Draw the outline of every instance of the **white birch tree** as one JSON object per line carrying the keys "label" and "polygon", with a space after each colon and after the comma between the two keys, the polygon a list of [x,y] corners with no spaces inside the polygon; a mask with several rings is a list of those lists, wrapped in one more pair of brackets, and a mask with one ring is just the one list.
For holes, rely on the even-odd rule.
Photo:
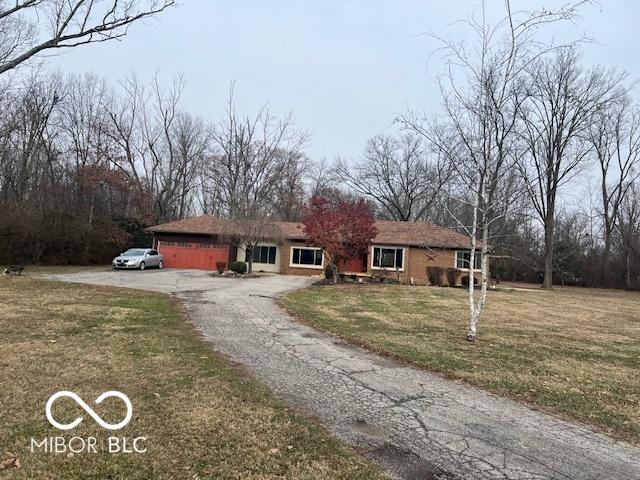
{"label": "white birch tree", "polygon": [[[443,154],[449,155],[454,165],[460,190],[458,200],[466,203],[471,210],[471,224],[456,218],[459,227],[469,236],[468,293],[469,315],[466,336],[470,342],[476,341],[479,321],[487,299],[490,248],[496,223],[508,213],[511,199],[505,194],[511,190],[503,188],[503,181],[514,166],[520,151],[516,134],[518,116],[526,96],[522,73],[531,62],[553,49],[554,45],[545,45],[537,39],[538,32],[544,25],[576,18],[578,8],[583,2],[563,6],[556,10],[543,9],[536,12],[512,11],[510,0],[505,0],[505,16],[494,24],[489,21],[483,3],[478,17],[474,16],[464,21],[474,37],[467,43],[463,41],[457,42],[434,36],[438,40],[445,55],[447,72],[440,82],[444,111],[443,118],[427,127],[424,122],[408,116],[401,119],[407,128],[426,136]],[[480,256],[480,289],[475,286],[476,258]]]}

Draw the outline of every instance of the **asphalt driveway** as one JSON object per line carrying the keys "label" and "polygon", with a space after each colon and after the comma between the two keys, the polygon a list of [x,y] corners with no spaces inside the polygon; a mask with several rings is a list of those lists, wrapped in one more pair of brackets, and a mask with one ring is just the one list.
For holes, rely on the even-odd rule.
{"label": "asphalt driveway", "polygon": [[295,322],[274,304],[274,299],[288,290],[305,286],[310,280],[301,277],[275,276],[252,279],[212,278],[204,272],[177,270],[150,271],[99,271],[47,276],[62,281],[135,288],[174,294],[185,303],[194,323],[219,351],[245,366],[288,403],[317,418],[337,436],[363,449],[396,477],[411,479],[447,478],[478,479],[618,479],[623,480],[640,479],[640,449],[597,433],[586,427],[570,423],[529,409],[512,401],[417,370],[343,343],[330,336]]}

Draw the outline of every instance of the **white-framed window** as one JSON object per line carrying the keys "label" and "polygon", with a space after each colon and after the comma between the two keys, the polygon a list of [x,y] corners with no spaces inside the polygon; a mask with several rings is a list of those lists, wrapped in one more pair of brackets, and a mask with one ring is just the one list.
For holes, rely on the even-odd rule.
{"label": "white-framed window", "polygon": [[[252,258],[253,256],[253,263],[268,264],[276,265],[277,246],[267,245],[258,245],[253,247]],[[245,250],[245,262],[249,264],[249,252]]]}
{"label": "white-framed window", "polygon": [[[461,269],[468,270],[470,262],[471,251],[456,251],[455,266],[456,268]],[[481,256],[480,252],[476,252],[474,256],[474,270],[481,271]]]}
{"label": "white-framed window", "polygon": [[323,253],[321,248],[313,247],[291,247],[290,252],[290,267],[323,269]]}
{"label": "white-framed window", "polygon": [[400,247],[373,246],[372,249],[372,263],[371,268],[375,270],[389,269],[393,270],[404,271],[404,248]]}

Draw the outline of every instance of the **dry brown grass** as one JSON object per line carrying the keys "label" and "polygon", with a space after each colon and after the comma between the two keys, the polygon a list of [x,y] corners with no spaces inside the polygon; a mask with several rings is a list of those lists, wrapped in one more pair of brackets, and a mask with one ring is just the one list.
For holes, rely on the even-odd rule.
{"label": "dry brown grass", "polygon": [[320,328],[367,347],[394,355],[423,367],[536,405],[541,408],[596,425],[609,434],[640,442],[640,293],[591,289],[559,288],[549,293],[536,288],[514,288],[507,286],[489,293],[488,303],[481,320],[478,344],[469,344],[464,338],[467,310],[465,290],[431,287],[381,286],[313,287],[291,294],[282,301],[290,311]]}
{"label": "dry brown grass", "polygon": [[[283,478],[376,478],[381,475],[368,462],[333,439],[321,428],[289,410],[252,379],[232,368],[211,350],[185,323],[168,297],[131,291],[65,284],[15,277],[0,279],[0,460],[5,450],[17,454],[23,467],[0,472],[0,478],[136,478],[140,479],[185,478],[245,478],[260,479]],[[135,455],[79,454],[72,457],[29,451],[30,437],[60,436],[94,436],[102,438],[114,433],[102,431],[89,417],[69,434],[57,431],[45,420],[44,407],[49,395],[63,389],[75,391],[90,404],[103,391],[115,389],[128,395],[134,406],[134,419],[117,436],[147,436],[148,453]],[[56,405],[56,416],[68,422],[83,412],[73,402],[64,400]],[[120,404],[114,400],[95,408],[105,420],[121,420]]]}
{"label": "dry brown grass", "polygon": [[86,266],[76,265],[27,265],[22,275],[41,274],[61,274],[76,273],[86,271],[92,271],[111,270],[111,265],[90,265]]}

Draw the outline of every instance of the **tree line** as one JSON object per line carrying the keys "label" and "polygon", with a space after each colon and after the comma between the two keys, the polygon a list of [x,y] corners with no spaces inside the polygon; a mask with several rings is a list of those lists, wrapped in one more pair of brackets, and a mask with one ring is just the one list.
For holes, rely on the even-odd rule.
{"label": "tree line", "polygon": [[[293,114],[275,117],[266,107],[248,116],[237,109],[233,85],[227,96],[226,108],[208,120],[188,112],[181,100],[186,81],[179,77],[166,86],[157,79],[143,83],[133,75],[113,85],[92,74],[67,76],[44,71],[12,73],[17,54],[8,50],[3,56],[7,71],[0,79],[0,263],[99,263],[127,246],[148,242],[142,229],[149,225],[205,213],[246,222],[248,230],[266,219],[298,221],[311,196],[340,200],[364,198],[377,217],[402,221],[430,221],[466,232],[488,251],[478,253],[491,259],[491,275],[497,279],[612,287],[640,289],[640,114],[631,78],[616,69],[585,66],[580,57],[581,41],[550,47],[539,42],[535,35],[541,25],[573,19],[581,2],[557,10],[512,14],[507,10],[504,22],[491,26],[482,19],[468,22],[481,47],[471,54],[462,44],[443,40],[445,73],[440,79],[442,109],[424,114],[407,113],[396,118],[397,130],[372,136],[357,159],[311,160],[306,152],[310,136],[295,126]],[[172,3],[150,2],[150,15]]]}
{"label": "tree line", "polygon": [[146,86],[131,76],[114,88],[94,75],[68,76],[39,74],[30,76],[20,84],[4,90],[0,123],[0,202],[5,213],[0,223],[4,262],[100,262],[126,245],[142,241],[143,227],[203,213],[238,219],[262,218],[266,216],[288,220],[296,218],[303,193],[303,177],[308,160],[303,151],[307,136],[294,128],[290,117],[275,118],[265,106],[252,118],[239,116],[230,93],[227,111],[219,122],[209,123],[183,109],[180,102],[184,83],[179,77],[165,90],[156,79]]}

